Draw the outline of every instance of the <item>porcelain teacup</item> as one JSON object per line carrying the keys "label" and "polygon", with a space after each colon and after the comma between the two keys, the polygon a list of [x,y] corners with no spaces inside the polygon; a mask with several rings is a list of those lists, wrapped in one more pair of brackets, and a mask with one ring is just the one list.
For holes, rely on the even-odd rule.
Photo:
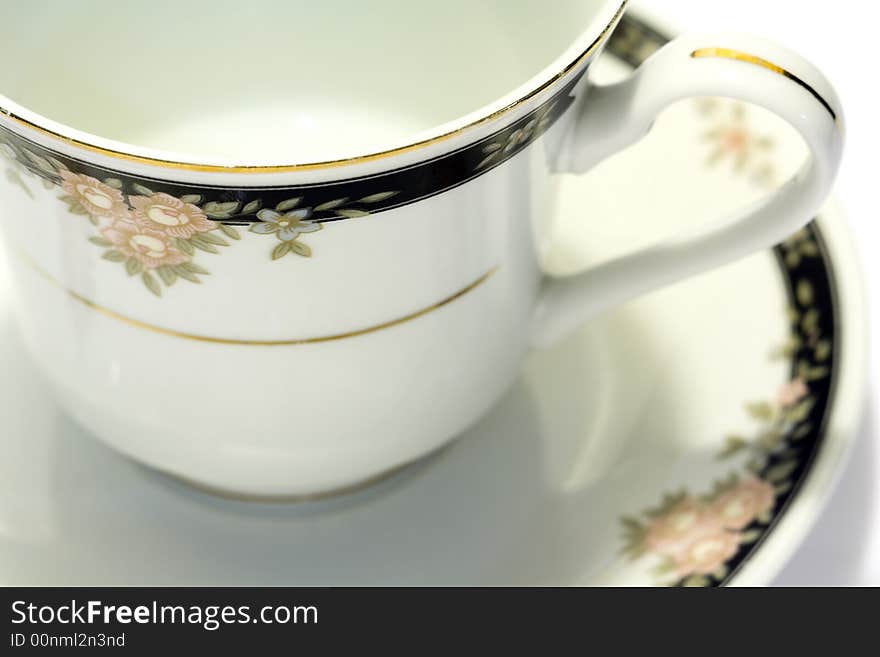
{"label": "porcelain teacup", "polygon": [[[589,70],[626,10],[624,0],[562,0],[552,8],[535,0],[415,3],[401,0],[304,2],[204,0],[185,2],[84,0],[72,6],[36,1],[7,7],[0,31],[0,145],[8,173],[2,189],[2,214],[23,336],[66,409],[105,443],[145,464],[214,490],[253,496],[314,495],[366,482],[437,450],[486,413],[512,382],[528,349],[550,345],[599,312],[643,293],[727,263],[782,240],[808,221],[831,189],[843,147],[841,107],[832,87],[814,67],[785,49],[757,39],[724,34],[683,36],[657,52],[627,80],[609,87],[591,84]],[[690,233],[568,278],[548,278],[540,267],[553,213],[552,177],[586,170],[643,137],[661,110],[681,98],[718,95],[734,97],[772,109],[800,130],[812,154],[800,174],[760,204],[714,223],[700,222]],[[614,222],[584,207],[583,222]]]}

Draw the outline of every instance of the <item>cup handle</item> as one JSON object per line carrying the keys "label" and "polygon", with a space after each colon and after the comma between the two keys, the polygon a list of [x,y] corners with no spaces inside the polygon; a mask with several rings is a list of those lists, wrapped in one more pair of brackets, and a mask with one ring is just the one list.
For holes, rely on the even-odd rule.
{"label": "cup handle", "polygon": [[612,261],[569,278],[546,278],[534,317],[533,342],[537,348],[550,345],[601,312],[647,292],[718,267],[781,242],[812,219],[831,190],[840,162],[844,141],[843,119],[838,98],[830,83],[815,67],[785,48],[756,38],[730,35],[685,35],[664,46],[622,83],[592,87],[555,163],[555,171],[581,173],[644,136],[659,113],[675,101],[697,96],[724,96],[759,105],[778,114],[800,131],[812,155],[797,175],[763,201],[728,217],[694,229],[658,245]]}

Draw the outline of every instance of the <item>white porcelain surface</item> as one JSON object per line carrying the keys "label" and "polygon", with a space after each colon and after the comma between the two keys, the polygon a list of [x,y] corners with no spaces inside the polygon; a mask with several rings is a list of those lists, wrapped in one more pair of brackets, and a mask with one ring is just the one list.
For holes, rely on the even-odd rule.
{"label": "white porcelain surface", "polygon": [[[765,253],[641,299],[611,312],[552,349],[531,355],[513,387],[495,410],[440,455],[358,495],[302,505],[259,505],[227,501],[197,492],[117,456],[68,419],[54,403],[44,380],[23,355],[10,313],[8,286],[3,286],[0,346],[4,458],[0,467],[0,580],[12,584],[572,584],[658,584],[651,558],[631,561],[622,556],[621,519],[655,506],[664,494],[686,487],[699,493],[734,467],[715,458],[728,433],[750,430],[744,403],[774,396],[789,377],[788,364],[768,357],[787,336],[787,296],[776,257]],[[668,234],[701,212],[763,193],[749,169],[737,173],[728,159],[711,168],[705,162],[713,144],[700,139],[708,122],[725,120],[730,106],[723,103],[708,117],[691,101],[669,111],[648,140],[587,178],[561,180],[560,218],[547,239],[546,266],[563,274]],[[834,263],[843,342],[834,407],[821,450],[789,507],[732,581],[739,584],[768,583],[813,521],[848,445],[861,402],[864,333],[859,282],[841,217],[830,208],[820,224]],[[778,119],[750,107],[749,128],[773,136],[772,164],[780,177],[799,164],[804,146]],[[612,207],[621,219],[613,225],[579,221],[575,210],[589,204],[598,215]],[[639,194],[607,194],[630,189],[633,180],[649,181]],[[606,61],[604,76],[621,75],[623,67]]]}

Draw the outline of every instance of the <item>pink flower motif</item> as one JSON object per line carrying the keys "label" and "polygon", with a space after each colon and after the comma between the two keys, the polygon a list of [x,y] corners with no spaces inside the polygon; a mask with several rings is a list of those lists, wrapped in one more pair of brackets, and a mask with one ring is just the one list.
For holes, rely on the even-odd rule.
{"label": "pink flower motif", "polygon": [[707,512],[705,506],[695,499],[689,497],[682,500],[664,514],[654,519],[647,528],[645,539],[645,544],[648,550],[655,553],[673,557],[683,552],[695,541],[706,535],[714,535],[720,528],[717,519]]}
{"label": "pink flower motif", "polygon": [[780,408],[788,408],[795,405],[806,397],[809,393],[809,388],[806,383],[802,378],[798,377],[790,382],[783,385],[778,392],[777,401]]}
{"label": "pink flower motif", "polygon": [[174,237],[186,239],[200,232],[207,232],[213,230],[217,227],[217,223],[208,219],[200,208],[190,203],[186,203],[174,197],[164,193],[158,193],[149,197],[145,196],[130,196],[129,201],[134,209],[133,217],[136,222],[146,228],[157,230]]}
{"label": "pink flower motif", "polygon": [[732,106],[731,116],[720,123],[715,128],[704,135],[704,139],[715,143],[716,149],[711,158],[713,162],[728,156],[733,157],[739,167],[743,167],[763,152],[772,149],[773,145],[772,139],[755,134],[748,125],[745,106],[737,103]]}
{"label": "pink flower motif", "polygon": [[62,179],[61,186],[67,194],[75,198],[80,205],[94,217],[114,217],[127,215],[128,209],[124,202],[121,192],[105,184],[94,178],[81,174],[76,174],[63,170],[58,173]]}
{"label": "pink flower motif", "polygon": [[775,503],[775,490],[771,484],[756,478],[751,478],[742,482],[732,489],[724,493],[713,502],[708,512],[723,527],[730,530],[742,530],[758,518],[770,511]]}
{"label": "pink flower motif", "polygon": [[720,569],[737,554],[740,544],[740,534],[718,528],[714,532],[705,534],[695,539],[673,557],[677,577],[683,578],[695,575],[711,575]]}
{"label": "pink flower motif", "polygon": [[188,256],[171,245],[167,235],[159,231],[139,225],[123,221],[119,221],[103,229],[102,234],[117,247],[119,251],[138,260],[148,269],[155,269],[162,266],[180,264],[189,260]]}

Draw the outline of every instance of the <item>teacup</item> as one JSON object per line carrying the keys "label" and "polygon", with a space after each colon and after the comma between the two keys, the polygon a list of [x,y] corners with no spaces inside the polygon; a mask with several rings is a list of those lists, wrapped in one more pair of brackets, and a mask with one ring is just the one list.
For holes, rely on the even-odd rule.
{"label": "teacup", "polygon": [[[545,2],[380,0],[125,2],[84,0],[73,5],[35,1],[8,6],[1,26],[0,143],[8,169],[1,205],[23,336],[68,411],[104,442],[145,464],[217,491],[254,496],[293,496],[326,493],[368,481],[437,450],[486,413],[511,383],[527,350],[553,343],[596,314],[639,294],[719,266],[780,241],[808,221],[831,189],[843,147],[841,108],[832,87],[811,65],[788,51],[757,39],[722,34],[683,36],[652,56],[631,78],[610,87],[590,84],[589,70],[625,11],[623,0],[561,0],[549,11]],[[698,226],[686,235],[571,277],[548,279],[539,260],[553,212],[552,178],[559,172],[582,172],[645,135],[657,114],[679,98],[721,95],[764,105],[800,130],[812,154],[802,172],[760,204],[723,221]],[[584,208],[583,221],[615,221]]]}

